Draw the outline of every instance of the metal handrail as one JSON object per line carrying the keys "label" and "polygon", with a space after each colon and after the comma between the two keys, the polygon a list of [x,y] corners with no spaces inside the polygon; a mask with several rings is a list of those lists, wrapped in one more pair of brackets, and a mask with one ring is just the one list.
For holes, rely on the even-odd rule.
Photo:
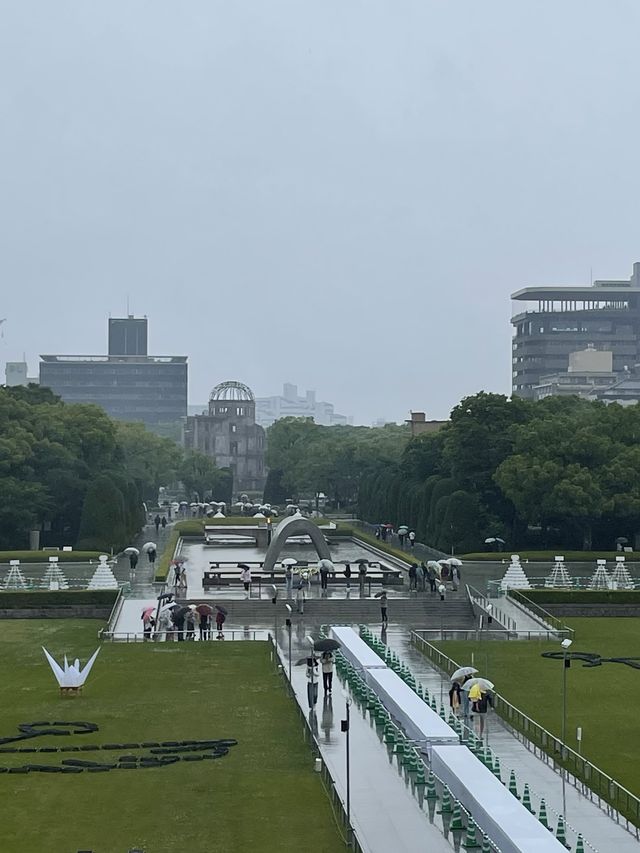
{"label": "metal handrail", "polygon": [[[269,631],[266,627],[265,629],[253,629],[246,631],[243,629],[229,629],[224,631],[224,640],[239,641],[243,640],[252,641],[268,641]],[[138,643],[147,642],[151,644],[155,644],[156,640],[146,640],[142,631],[128,632],[110,632],[103,630],[100,638],[104,640],[131,643]],[[213,642],[218,640],[213,629],[212,635],[206,640],[197,640],[197,642]],[[185,637],[185,642],[193,642]],[[172,639],[166,642],[173,642]],[[186,630],[182,632],[186,635]]]}
{"label": "metal handrail", "polygon": [[419,635],[424,639],[427,635],[431,640],[442,640],[507,641],[540,640],[554,641],[558,638],[555,630],[504,630],[500,629],[490,630],[484,628],[464,629],[448,628],[438,629],[415,629],[415,633]]}
{"label": "metal handrail", "polygon": [[512,599],[513,603],[518,606],[527,610],[539,619],[555,628],[559,636],[573,639],[575,635],[575,631],[562,622],[562,620],[548,612],[543,607],[527,598],[520,590],[512,589],[507,589],[507,596]]}
{"label": "metal handrail", "polygon": [[[499,715],[515,732],[526,746],[547,763],[556,772],[566,775],[566,779],[584,795],[594,802],[628,831],[640,840],[640,799],[610,776],[568,746],[497,693],[494,700],[494,708]],[[439,669],[450,676],[460,665],[413,631],[412,640]]]}
{"label": "metal handrail", "polygon": [[[469,584],[465,584],[467,591],[468,598],[472,603],[475,599],[478,604],[487,614],[490,612],[493,618],[508,631],[516,631],[516,621],[502,612],[502,610],[494,606],[488,597]],[[488,611],[490,605],[492,610]]]}

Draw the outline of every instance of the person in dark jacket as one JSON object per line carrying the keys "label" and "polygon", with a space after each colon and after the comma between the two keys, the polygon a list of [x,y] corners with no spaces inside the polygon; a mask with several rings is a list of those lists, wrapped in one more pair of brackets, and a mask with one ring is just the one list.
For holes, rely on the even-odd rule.
{"label": "person in dark jacket", "polygon": [[345,563],[344,575],[346,579],[346,587],[348,591],[350,588],[350,581],[352,574],[351,568],[349,562]]}
{"label": "person in dark jacket", "polygon": [[147,551],[147,555],[149,563],[152,565],[154,564],[156,559],[157,554],[156,549],[152,548]]}
{"label": "person in dark jacket", "polygon": [[161,521],[161,517],[157,514],[154,519],[154,523],[156,531],[156,533],[158,533]]}
{"label": "person in dark jacket", "polygon": [[130,567],[131,571],[135,571],[138,561],[138,556],[135,552],[131,552],[129,555]]}
{"label": "person in dark jacket", "polygon": [[408,576],[409,574],[409,587],[410,591],[417,589],[417,563],[412,563],[409,569]]}
{"label": "person in dark jacket", "polygon": [[166,528],[167,524],[167,520],[165,516],[163,515],[161,519],[161,525],[163,529]]}

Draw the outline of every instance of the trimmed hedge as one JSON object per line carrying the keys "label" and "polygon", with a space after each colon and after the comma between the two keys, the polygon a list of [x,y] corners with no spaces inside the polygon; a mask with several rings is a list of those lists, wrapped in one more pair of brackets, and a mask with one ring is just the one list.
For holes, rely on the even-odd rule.
{"label": "trimmed hedge", "polygon": [[522,551],[513,548],[500,552],[480,552],[461,555],[457,555],[462,560],[472,562],[482,562],[486,561],[497,562],[504,560],[510,561],[510,554],[517,553],[522,560],[528,560],[532,562],[554,562],[555,555],[563,555],[566,563],[584,562],[593,563],[598,559],[604,559],[615,561],[616,556],[625,556],[630,563],[640,559],[640,553],[631,552],[627,553],[616,551],[607,552],[569,551],[558,548],[553,550],[535,551]]}
{"label": "trimmed hedge", "polygon": [[25,550],[23,551],[0,551],[0,563],[7,563],[11,560],[19,560],[23,563],[47,563],[49,557],[57,556],[59,563],[68,562],[85,562],[91,560],[97,561],[99,556],[105,552],[99,551],[61,551]]}
{"label": "trimmed hedge", "polygon": [[535,589],[531,590],[517,590],[521,595],[536,604],[543,605],[580,604],[604,604],[608,605],[625,604],[640,604],[640,590],[622,590],[618,591],[608,590],[572,590],[550,589]]}
{"label": "trimmed hedge", "polygon": [[0,591],[0,609],[23,609],[64,606],[81,606],[112,607],[115,602],[118,592],[117,590],[70,590],[50,591],[46,590],[40,591]]}

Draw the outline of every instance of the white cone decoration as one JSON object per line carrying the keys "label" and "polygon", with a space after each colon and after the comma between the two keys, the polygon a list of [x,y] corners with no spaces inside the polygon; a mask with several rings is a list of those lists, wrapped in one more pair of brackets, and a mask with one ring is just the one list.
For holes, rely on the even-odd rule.
{"label": "white cone decoration", "polygon": [[611,588],[615,590],[629,590],[634,589],[634,584],[631,578],[628,570],[625,565],[625,556],[618,556],[616,559],[616,566],[611,579]]}
{"label": "white cone decoration", "polygon": [[212,516],[215,518],[225,518],[225,515],[219,510]]}
{"label": "white cone decoration", "polygon": [[26,589],[27,585],[26,581],[20,569],[20,560],[10,560],[10,569],[8,574],[3,583],[3,589]]}
{"label": "white cone decoration", "polygon": [[555,562],[550,575],[545,579],[545,587],[550,588],[568,588],[572,586],[572,582],[564,562],[564,556],[555,556]]}
{"label": "white cone decoration", "polygon": [[511,556],[511,562],[500,584],[502,590],[513,589],[530,589],[531,586],[521,564],[519,555],[515,554]]}
{"label": "white cone decoration", "polygon": [[68,584],[65,576],[60,567],[56,558],[50,558],[49,566],[44,575],[42,583],[42,586],[50,590],[61,590],[68,589]]}
{"label": "white cone decoration", "polygon": [[589,589],[594,590],[607,590],[611,588],[611,579],[606,567],[606,559],[598,559],[596,569],[589,583]]}
{"label": "white cone decoration", "polygon": [[88,585],[87,589],[118,589],[118,583],[110,567],[107,563],[108,557],[102,554],[99,558],[99,564],[95,572]]}

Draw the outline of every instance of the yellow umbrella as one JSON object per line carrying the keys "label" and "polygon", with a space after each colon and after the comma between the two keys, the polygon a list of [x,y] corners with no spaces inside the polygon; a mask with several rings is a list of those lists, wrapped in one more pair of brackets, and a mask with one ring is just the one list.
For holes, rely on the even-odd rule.
{"label": "yellow umbrella", "polygon": [[470,700],[475,701],[480,700],[482,696],[482,692],[479,684],[475,684],[469,691],[469,696]]}

